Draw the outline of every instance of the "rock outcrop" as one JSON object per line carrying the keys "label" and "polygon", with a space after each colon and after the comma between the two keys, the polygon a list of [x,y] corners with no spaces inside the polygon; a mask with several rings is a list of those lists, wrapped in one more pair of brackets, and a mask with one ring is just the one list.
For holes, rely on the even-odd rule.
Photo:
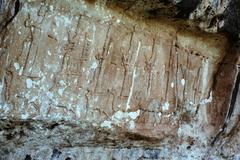
{"label": "rock outcrop", "polygon": [[[179,2],[159,3],[157,9],[143,1],[133,2],[130,8],[128,3],[117,1],[80,1],[76,0],[40,1],[9,1],[2,10],[0,61],[0,114],[1,122],[0,139],[3,158],[10,159],[15,159],[19,156],[23,159],[78,159],[86,155],[85,159],[157,159],[171,157],[182,157],[195,159],[202,158],[230,157],[239,152],[236,141],[226,148],[232,147],[233,153],[228,153],[227,148],[221,156],[218,146],[237,137],[238,132],[236,128],[239,124],[238,97],[239,92],[234,92],[234,85],[237,80],[237,72],[238,46],[233,46],[231,41],[226,34],[214,33],[208,33],[200,30],[194,21],[188,21],[178,18],[186,18],[190,13],[181,14],[181,9],[187,6]],[[193,11],[199,2],[195,1],[188,9]],[[197,13],[203,2],[193,14],[201,16]],[[6,12],[7,8],[12,8],[12,12]],[[235,101],[231,101],[235,95]]]}

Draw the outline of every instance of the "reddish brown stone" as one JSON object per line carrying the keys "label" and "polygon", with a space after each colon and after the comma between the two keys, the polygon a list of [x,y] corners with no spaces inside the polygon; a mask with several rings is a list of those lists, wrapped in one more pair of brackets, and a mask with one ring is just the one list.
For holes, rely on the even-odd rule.
{"label": "reddish brown stone", "polygon": [[[221,122],[212,124],[215,120],[222,122],[226,109],[222,107],[211,107],[211,103],[217,101],[221,94],[211,96],[213,80],[228,49],[227,38],[222,35],[202,32],[185,22],[177,21],[170,21],[166,19],[140,19],[133,15],[128,16],[121,13],[121,8],[112,9],[96,7],[83,1],[77,1],[69,2],[60,0],[54,3],[41,4],[37,2],[25,3],[18,15],[5,31],[2,41],[0,62],[1,66],[0,76],[3,87],[2,93],[3,97],[0,116],[24,119],[59,120],[70,121],[74,123],[83,122],[99,127],[111,129],[119,126],[124,131],[128,131],[149,137],[164,138],[168,136],[200,136],[183,127],[189,127],[198,132],[206,133],[202,128],[212,128],[213,132],[221,126]],[[76,4],[80,9],[73,8]],[[226,84],[225,88],[231,87]]]}

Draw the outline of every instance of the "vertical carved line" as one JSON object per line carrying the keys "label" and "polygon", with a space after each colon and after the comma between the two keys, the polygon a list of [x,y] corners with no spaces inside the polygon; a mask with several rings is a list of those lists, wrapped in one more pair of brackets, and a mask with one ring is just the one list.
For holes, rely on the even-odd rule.
{"label": "vertical carved line", "polygon": [[169,58],[168,64],[167,71],[164,72],[167,72],[167,79],[165,93],[165,97],[164,95],[165,102],[167,99],[168,90],[169,86],[169,82],[170,70],[171,61],[172,59],[172,55],[173,43],[175,42],[172,41],[170,49]]}
{"label": "vertical carved line", "polygon": [[187,51],[187,61],[186,70],[185,68],[183,78],[185,81],[185,83],[183,87],[183,102],[185,102],[185,94],[187,81],[187,77],[188,73],[187,75],[189,68],[189,54]]}
{"label": "vertical carved line", "polygon": [[39,46],[36,47],[36,52],[34,56],[33,63],[32,63],[30,76],[32,76],[32,69],[34,65],[38,52]]}
{"label": "vertical carved line", "polygon": [[154,54],[155,44],[155,38],[153,38],[153,42],[152,46],[151,55],[147,63],[148,63],[148,66],[150,62],[150,65],[148,71],[148,77],[147,92],[147,98],[149,98],[151,89],[151,86],[152,82],[151,84],[152,78],[152,58]]}
{"label": "vertical carved line", "polygon": [[176,84],[175,91],[176,102],[175,106],[178,107],[178,100],[179,102],[178,98],[179,100],[178,93],[178,71],[179,67],[178,69],[179,63],[178,54],[179,56],[178,51],[177,45],[175,45],[175,49],[176,61],[176,66],[175,81],[175,86]]}
{"label": "vertical carved line", "polygon": [[196,102],[196,97],[198,89],[199,83],[199,79],[201,67],[199,67],[197,73],[197,74],[194,80],[193,91],[194,89],[194,105]]}
{"label": "vertical carved line", "polygon": [[138,46],[134,60],[134,67],[133,65],[134,68],[132,76],[132,82],[129,93],[126,106],[126,112],[129,108],[130,110],[130,104],[131,100],[134,87],[136,73],[136,69],[135,65],[137,61],[141,45],[141,41],[139,41]]}
{"label": "vertical carved line", "polygon": [[25,70],[27,66],[29,58],[33,43],[33,29],[31,25],[29,29],[30,29],[30,44],[27,54],[24,64],[23,69],[23,74],[25,74]]}
{"label": "vertical carved line", "polygon": [[106,52],[107,39],[108,39],[111,27],[111,25],[109,25],[106,35],[103,47],[103,51],[102,51],[101,55],[97,55],[96,57],[97,61],[98,59],[99,61],[100,66],[99,64],[99,70],[97,76],[96,84],[94,90],[95,93],[98,86],[99,80],[99,79],[102,69],[103,61],[105,57],[104,56],[105,50]]}
{"label": "vertical carved line", "polygon": [[[120,94],[120,96],[124,96],[122,95],[123,93],[123,91],[125,84],[127,72],[127,66],[128,64],[126,62],[125,56],[123,53],[121,59],[122,60],[122,64],[124,68],[124,75],[121,89]],[[130,38],[129,47],[127,52],[128,52],[129,55],[130,51],[130,50],[132,46],[132,43],[134,32],[135,31],[131,32],[131,34]]]}

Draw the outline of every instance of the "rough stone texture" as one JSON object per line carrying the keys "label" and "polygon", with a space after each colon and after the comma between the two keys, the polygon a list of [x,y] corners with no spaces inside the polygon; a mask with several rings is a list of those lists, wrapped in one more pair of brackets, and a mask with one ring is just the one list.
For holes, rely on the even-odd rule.
{"label": "rough stone texture", "polygon": [[[2,107],[2,116],[24,119],[48,119],[87,122],[96,125],[111,128],[112,125],[118,125],[147,136],[163,137],[165,135],[176,135],[180,120],[184,114],[189,113],[185,120],[190,119],[196,112],[199,104],[202,116],[206,116],[205,105],[211,101],[211,89],[213,77],[217,70],[218,64],[222,59],[225,53],[226,47],[225,37],[218,35],[214,35],[187,30],[183,24],[174,23],[177,27],[171,27],[168,21],[159,22],[149,21],[136,21],[125,18],[118,19],[113,17],[114,15],[103,13],[97,14],[92,11],[84,9],[84,5],[77,2],[70,4],[60,0],[57,4],[39,8],[37,4],[26,4],[15,19],[3,41],[2,56],[1,61],[3,65],[1,75],[4,87],[3,92],[3,101],[6,105]],[[79,11],[70,10],[74,5],[80,6]],[[207,117],[203,117],[203,123],[207,123]],[[37,14],[42,11],[43,17]],[[49,9],[45,14],[44,9]],[[182,25],[183,29],[177,26]]]}
{"label": "rough stone texture", "polygon": [[[1,28],[0,73],[1,80],[0,91],[0,111],[1,124],[0,137],[2,157],[8,159],[15,159],[19,157],[27,159],[65,159],[69,156],[73,159],[86,156],[84,159],[157,159],[171,157],[188,158],[192,159],[226,157],[237,158],[238,149],[237,132],[234,126],[238,126],[239,107],[235,107],[230,111],[231,96],[237,71],[236,64],[238,47],[229,47],[227,38],[220,34],[213,34],[202,32],[190,23],[179,20],[170,20],[161,16],[156,18],[149,16],[139,6],[137,11],[133,11],[134,7],[128,10],[123,6],[110,1],[102,2],[73,0],[70,2],[62,0],[56,1],[37,1],[21,2],[20,8],[15,6],[11,18]],[[225,140],[232,141],[232,145],[228,146]],[[223,144],[229,150],[220,148]],[[229,153],[230,147],[233,152]],[[229,138],[229,134],[234,135]]]}
{"label": "rough stone texture", "polygon": [[195,11],[191,13],[190,18],[191,19],[195,21],[199,22],[199,26],[204,30],[208,31],[209,32],[226,32],[230,34],[234,37],[239,37],[240,31],[240,1],[236,0],[202,0],[202,1],[198,6]]}

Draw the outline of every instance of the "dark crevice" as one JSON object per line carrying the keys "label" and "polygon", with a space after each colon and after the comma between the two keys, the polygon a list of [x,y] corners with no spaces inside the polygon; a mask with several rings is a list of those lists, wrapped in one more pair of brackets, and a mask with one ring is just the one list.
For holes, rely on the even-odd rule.
{"label": "dark crevice", "polygon": [[238,66],[238,72],[235,84],[235,86],[232,93],[231,101],[229,110],[226,118],[229,119],[231,116],[234,110],[235,104],[236,102],[239,89],[240,81],[240,66]]}
{"label": "dark crevice", "polygon": [[12,16],[9,20],[6,20],[6,22],[4,26],[2,28],[0,32],[1,33],[13,20],[17,15],[19,13],[21,6],[21,4],[19,0],[16,0],[14,4],[14,14]]}
{"label": "dark crevice", "polygon": [[1,12],[3,4],[3,0],[0,0],[0,12]]}
{"label": "dark crevice", "polygon": [[167,17],[181,19],[188,19],[190,14],[196,9],[199,4],[200,4],[201,0],[182,0],[178,1],[174,0],[107,0],[107,6],[116,6],[121,8],[126,12],[131,11],[129,12],[133,12],[137,14],[137,16],[142,16],[146,18],[152,18]]}
{"label": "dark crevice", "polygon": [[57,123],[52,123],[54,124],[51,124],[48,126],[45,127],[49,129],[52,130],[56,127],[60,125]]}
{"label": "dark crevice", "polygon": [[189,15],[196,9],[200,2],[200,0],[184,0],[180,1],[180,2],[176,4],[176,6],[179,11],[179,13],[174,17],[177,18],[181,18],[186,19],[184,18],[189,18]]}
{"label": "dark crevice", "polygon": [[27,154],[24,160],[32,160],[31,156],[28,154]]}
{"label": "dark crevice", "polygon": [[139,134],[128,132],[126,134],[125,132],[125,137],[131,140],[138,141],[145,141],[143,140],[150,142],[155,143],[153,142],[158,143],[160,140],[159,139],[145,136]]}
{"label": "dark crevice", "polygon": [[240,33],[240,1],[238,0],[231,0],[224,13],[223,12],[224,25],[221,29],[221,31],[223,31],[229,33],[234,39],[238,38],[238,34]]}
{"label": "dark crevice", "polygon": [[53,160],[57,158],[59,158],[59,157],[62,153],[62,152],[55,148],[54,148],[52,153],[51,160]]}
{"label": "dark crevice", "polygon": [[234,88],[232,92],[232,94],[230,104],[227,115],[226,115],[224,124],[223,124],[221,129],[214,138],[211,143],[212,146],[217,142],[220,137],[224,134],[227,127],[229,121],[232,115],[235,108],[235,106],[237,99],[240,83],[240,66],[238,66],[238,71],[236,79]]}
{"label": "dark crevice", "polygon": [[213,139],[211,143],[212,148],[219,139],[224,132],[226,128],[227,125],[228,124],[224,123],[221,130],[219,131]]}

